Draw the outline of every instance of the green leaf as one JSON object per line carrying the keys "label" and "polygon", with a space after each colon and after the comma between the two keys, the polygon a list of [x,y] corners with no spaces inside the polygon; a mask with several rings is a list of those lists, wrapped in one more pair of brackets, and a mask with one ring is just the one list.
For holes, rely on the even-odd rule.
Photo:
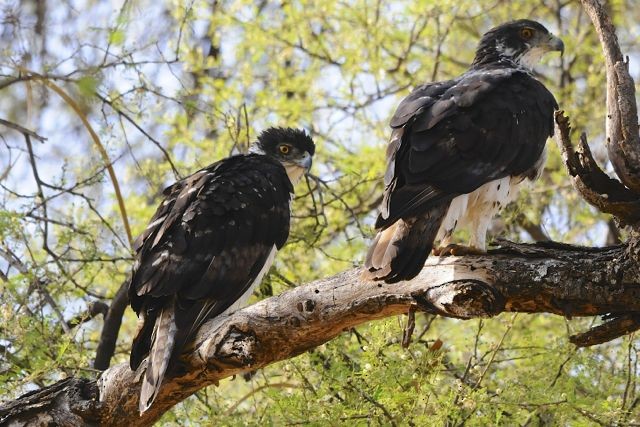
{"label": "green leaf", "polygon": [[92,97],[94,94],[99,82],[92,76],[82,76],[76,83],[80,93],[85,97]]}
{"label": "green leaf", "polygon": [[119,29],[114,29],[110,32],[109,37],[109,43],[116,46],[119,46],[123,44],[125,40],[125,32]]}

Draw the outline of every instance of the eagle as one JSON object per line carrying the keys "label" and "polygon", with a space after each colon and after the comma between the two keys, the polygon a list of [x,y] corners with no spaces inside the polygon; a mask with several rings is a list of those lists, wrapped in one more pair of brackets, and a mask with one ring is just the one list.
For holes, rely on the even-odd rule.
{"label": "eagle", "polygon": [[[375,227],[378,232],[368,251],[365,263],[365,277],[392,283],[413,278],[420,272],[432,248],[437,255],[457,255],[465,253],[483,253],[486,249],[486,233],[492,219],[505,205],[516,198],[519,186],[525,181],[536,179],[541,173],[546,159],[545,142],[553,133],[553,115],[558,106],[554,96],[533,74],[532,68],[546,52],[564,50],[564,43],[538,22],[523,19],[505,23],[490,30],[481,38],[470,68],[460,76],[451,80],[428,83],[415,88],[399,105],[390,122],[392,130],[387,152],[387,165],[384,178],[385,188]],[[464,225],[470,230],[470,242],[468,247],[451,244],[451,236],[455,229]],[[440,239],[440,248],[434,249],[434,241]]]}
{"label": "eagle", "polygon": [[271,266],[277,251],[285,244],[289,233],[293,187],[310,168],[315,149],[314,141],[303,130],[273,127],[262,132],[247,154],[234,155],[212,164],[164,189],[164,199],[146,228],[134,243],[136,257],[128,290],[131,306],[139,317],[138,330],[133,342],[130,357],[130,368],[135,371],[146,357],[148,361],[140,393],[139,409],[141,414],[149,408],[156,397],[167,369],[175,365],[185,346],[204,322],[216,316],[231,312],[244,304]]}

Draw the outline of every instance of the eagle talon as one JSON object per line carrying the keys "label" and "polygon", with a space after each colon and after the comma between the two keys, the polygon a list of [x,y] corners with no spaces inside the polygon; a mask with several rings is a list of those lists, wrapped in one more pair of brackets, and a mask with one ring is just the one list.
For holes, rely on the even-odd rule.
{"label": "eagle talon", "polygon": [[443,247],[433,248],[433,254],[440,257],[451,256],[477,255],[483,255],[487,253],[482,250],[472,246],[467,246],[456,244],[450,244]]}

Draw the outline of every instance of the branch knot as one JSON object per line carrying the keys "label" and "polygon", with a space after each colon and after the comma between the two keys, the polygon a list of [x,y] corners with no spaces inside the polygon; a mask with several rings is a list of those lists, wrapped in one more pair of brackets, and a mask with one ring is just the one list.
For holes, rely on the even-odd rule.
{"label": "branch knot", "polygon": [[426,292],[411,293],[419,308],[423,310],[454,318],[468,319],[478,317],[491,317],[503,311],[505,306],[504,299],[496,290],[480,280],[467,279],[452,281],[426,290]]}

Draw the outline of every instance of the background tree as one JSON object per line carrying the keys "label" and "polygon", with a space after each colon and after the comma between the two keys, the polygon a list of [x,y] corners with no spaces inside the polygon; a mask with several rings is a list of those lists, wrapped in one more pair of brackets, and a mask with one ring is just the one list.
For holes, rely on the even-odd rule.
{"label": "background tree", "polygon": [[[550,59],[540,75],[571,117],[574,129],[587,131],[596,162],[613,172],[604,144],[605,61],[594,29],[579,2],[369,1],[291,1],[124,2],[117,11],[102,2],[70,3],[41,0],[4,4],[2,11],[1,111],[0,202],[0,394],[9,400],[68,376],[92,377],[111,362],[126,361],[135,321],[129,309],[117,334],[125,302],[122,291],[131,263],[130,241],[153,213],[163,186],[229,153],[243,151],[258,131],[274,123],[307,126],[319,145],[309,197],[299,197],[291,239],[260,290],[260,298],[361,264],[380,195],[388,117],[399,100],[417,83],[459,75],[471,61],[478,38],[489,27],[512,18],[529,17],[542,21],[566,42],[565,57]],[[199,392],[167,412],[162,422],[238,424],[313,424],[325,422],[472,424],[621,424],[639,422],[636,396],[637,342],[632,335],[596,347],[577,349],[567,337],[592,325],[598,319],[504,314],[490,320],[459,321],[431,315],[417,315],[413,345],[401,347],[406,317],[392,318],[356,328],[299,357],[260,370],[247,380],[239,378]],[[549,143],[550,157],[544,177],[494,226],[494,234],[525,241],[550,239],[589,246],[617,244],[629,233],[583,200],[573,188],[555,144]],[[618,0],[605,4],[617,27],[622,51],[631,57],[631,75],[638,81],[639,11],[632,0]],[[106,329],[101,315],[109,315]]]}

